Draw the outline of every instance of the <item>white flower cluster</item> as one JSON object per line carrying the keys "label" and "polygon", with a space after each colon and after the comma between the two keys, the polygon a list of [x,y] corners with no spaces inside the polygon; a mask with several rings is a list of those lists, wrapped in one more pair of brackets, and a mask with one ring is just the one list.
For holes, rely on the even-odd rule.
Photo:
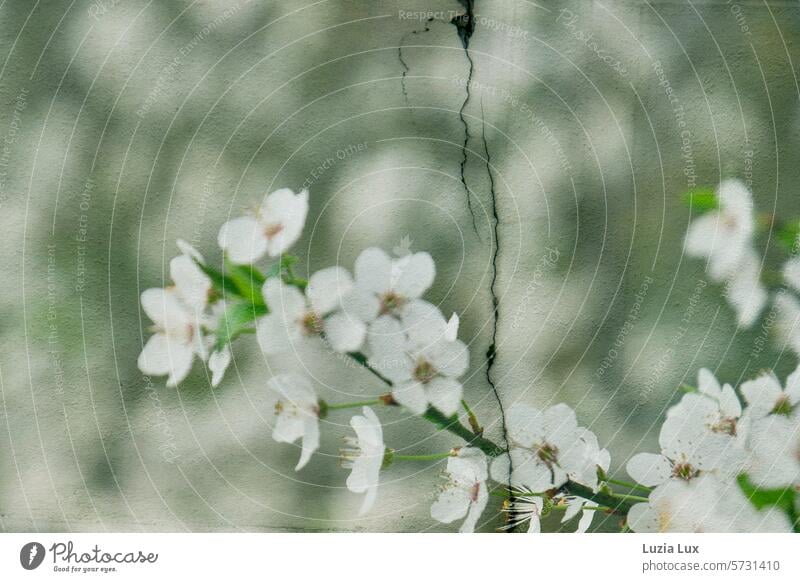
{"label": "white flower cluster", "polygon": [[[610,462],[609,451],[600,448],[596,436],[588,429],[578,426],[575,412],[565,404],[557,404],[542,411],[523,404],[515,404],[508,412],[506,426],[509,443],[509,451],[495,458],[491,467],[492,478],[501,483],[509,482],[516,494],[508,508],[510,526],[516,526],[527,523],[529,532],[540,532],[540,518],[547,492],[558,489],[568,481],[581,484],[596,492],[598,488],[598,467],[603,471],[608,470]],[[567,503],[567,509],[563,519],[564,523],[578,515],[586,507],[578,526],[578,531],[586,531],[595,513],[590,509],[596,505],[583,498],[558,493],[551,500]]]}
{"label": "white flower cluster", "polygon": [[766,374],[741,386],[740,390],[746,404],[744,409],[732,386],[720,384],[711,372],[704,369],[699,372],[697,391],[688,393],[669,410],[659,436],[660,454],[640,453],[628,460],[627,471],[634,480],[646,487],[654,487],[648,502],[635,505],[628,514],[628,525],[637,532],[768,531],[791,531],[791,524],[786,515],[774,506],[758,510],[743,491],[741,484],[743,474],[752,488],[762,491],[800,487],[800,412],[797,405],[800,400],[800,368],[789,377],[785,390],[774,375]]}
{"label": "white flower cluster", "polygon": [[168,375],[167,386],[175,386],[187,376],[195,356],[208,363],[214,386],[218,385],[231,359],[228,345],[214,351],[214,336],[224,304],[220,301],[212,305],[209,300],[212,290],[211,280],[197,265],[204,262],[202,256],[187,243],[178,240],[178,246],[184,252],[170,261],[170,275],[174,285],[167,288],[153,288],[145,290],[141,296],[142,308],[154,324],[152,328],[154,335],[150,337],[138,359],[138,366],[143,373],[150,375]]}
{"label": "white flower cluster", "polygon": [[[685,250],[691,256],[707,259],[706,269],[712,281],[725,284],[725,296],[736,312],[739,324],[750,328],[757,320],[770,300],[770,293],[762,282],[762,259],[754,248],[753,240],[756,233],[756,223],[752,194],[744,183],[735,179],[727,179],[719,185],[715,194],[716,209],[701,216],[692,222],[686,237]],[[794,243],[791,256],[784,264],[781,270],[784,287],[772,297],[776,312],[769,317],[776,319],[778,329],[786,344],[800,356],[800,301],[795,294],[800,291],[800,237]]]}
{"label": "white flower cluster", "polygon": [[[296,350],[306,343],[323,342],[335,352],[351,356],[391,387],[390,393],[368,402],[329,404],[319,397],[309,377],[292,372],[274,376],[266,382],[273,439],[280,443],[301,443],[296,471],[303,469],[320,446],[320,423],[332,410],[361,409],[349,422],[356,436],[346,438],[341,457],[348,470],[347,489],[363,496],[361,514],[371,509],[377,499],[381,471],[397,460],[447,460],[443,485],[429,511],[433,519],[446,524],[462,520],[460,532],[473,532],[490,499],[492,479],[508,513],[508,529],[526,526],[529,532],[541,531],[541,518],[556,507],[564,511],[562,523],[578,517],[577,532],[587,531],[597,511],[624,515],[634,531],[787,531],[793,528],[781,492],[787,490],[792,504],[800,487],[800,368],[790,376],[784,389],[772,373],[741,385],[745,408],[730,385],[721,386],[710,371],[700,371],[697,390],[687,394],[668,413],[660,434],[661,454],[640,453],[631,458],[626,469],[638,484],[612,483],[648,492],[648,497],[615,494],[606,475],[611,457],[591,431],[579,425],[574,411],[563,403],[541,410],[522,404],[512,405],[506,417],[507,451],[484,438],[479,424],[463,398],[462,378],[469,366],[468,346],[458,339],[459,317],[446,318],[437,307],[421,298],[434,282],[436,267],[429,253],[407,251],[393,258],[379,248],[367,248],[356,259],[353,274],[338,266],[319,270],[306,281],[294,276],[284,254],[300,237],[308,210],[308,193],[282,189],[269,194],[253,216],[234,218],[223,225],[217,240],[225,255],[226,273],[215,271],[193,247],[179,240],[180,255],[170,261],[171,286],[142,292],[141,306],[155,326],[137,361],[143,373],[167,376],[167,385],[176,386],[187,376],[196,357],[207,364],[213,387],[219,384],[232,358],[229,342],[240,333],[254,332],[262,352],[271,356]],[[760,263],[751,246],[754,227],[751,196],[742,184],[730,180],[719,185],[717,210],[698,219],[686,239],[689,253],[707,258],[710,277],[727,285],[727,295],[744,326],[754,323],[768,298],[759,280]],[[399,455],[385,445],[382,426],[372,407],[363,404],[399,405],[466,440],[466,445],[438,455]],[[786,282],[800,291],[800,259],[791,259],[783,271]],[[281,258],[265,276],[252,264],[266,255]],[[776,299],[790,306],[800,318],[800,303],[787,296]],[[463,404],[472,430],[465,428],[456,414]],[[794,333],[795,348],[800,354],[800,334]]]}
{"label": "white flower cluster", "polygon": [[716,193],[718,208],[694,220],[687,234],[685,247],[688,255],[707,259],[707,272],[713,281],[726,284],[726,298],[736,311],[740,325],[748,327],[754,324],[767,302],[768,294],[761,282],[761,261],[753,246],[753,238],[756,230],[752,195],[744,183],[734,178],[720,183]]}

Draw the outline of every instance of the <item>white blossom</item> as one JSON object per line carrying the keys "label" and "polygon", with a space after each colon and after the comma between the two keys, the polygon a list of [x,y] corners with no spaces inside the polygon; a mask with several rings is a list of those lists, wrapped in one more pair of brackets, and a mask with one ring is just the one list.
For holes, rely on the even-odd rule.
{"label": "white blossom", "polygon": [[485,508],[489,497],[486,485],[488,474],[487,462],[484,453],[478,449],[465,447],[458,450],[455,455],[448,458],[447,468],[444,474],[446,481],[437,499],[433,504],[430,511],[432,518],[443,523],[449,523],[467,516],[460,529],[463,534],[473,532],[478,519]]}
{"label": "white blossom", "polygon": [[789,487],[800,487],[800,414],[796,413],[792,415],[775,414],[755,419],[748,428],[747,439],[748,456],[745,471],[751,483],[756,487],[762,489],[781,489]]}
{"label": "white blossom", "polygon": [[785,283],[796,291],[800,291],[800,256],[794,256],[785,263],[782,273]]}
{"label": "white blossom", "polygon": [[336,352],[356,352],[363,344],[366,328],[363,322],[338,310],[341,300],[352,290],[352,278],[344,268],[332,267],[314,273],[309,280],[305,295],[298,288],[286,284],[277,278],[270,278],[264,284],[262,292],[270,313],[257,322],[257,336],[261,349],[267,354],[275,354],[298,349],[303,341],[324,336]]}
{"label": "white blossom", "polygon": [[745,327],[750,327],[755,323],[768,301],[768,293],[761,281],[761,261],[754,251],[747,249],[735,273],[728,279],[725,291],[726,298],[736,312],[739,324]]}
{"label": "white blossom", "polygon": [[369,365],[394,383],[392,394],[395,401],[417,414],[422,414],[429,406],[433,406],[449,417],[456,412],[462,399],[463,385],[456,379],[466,372],[469,362],[468,350],[464,343],[456,339],[451,340],[453,324],[447,322],[437,308],[425,301],[416,301],[405,309],[400,319],[387,315],[380,316],[370,327],[368,335]]}
{"label": "white blossom", "polygon": [[756,419],[766,416],[771,413],[790,414],[800,401],[800,366],[787,378],[785,390],[778,379],[773,373],[764,374],[753,380],[743,383],[740,389],[748,406],[749,415]]}
{"label": "white blossom", "polygon": [[698,381],[697,392],[691,392],[684,395],[679,403],[669,409],[665,423],[670,426],[665,430],[675,432],[682,431],[687,433],[695,429],[702,434],[719,434],[737,436],[739,421],[742,414],[742,408],[739,400],[733,388],[727,383],[722,387],[712,372],[707,369],[701,369],[698,374]]}
{"label": "white blossom", "polygon": [[715,473],[734,474],[741,465],[741,451],[732,436],[726,433],[701,430],[694,416],[684,417],[675,414],[670,422],[665,422],[660,432],[659,439],[662,454],[639,453],[630,458],[626,466],[627,473],[637,482],[647,487],[656,487],[675,480],[690,481],[704,474]]}
{"label": "white blossom", "polygon": [[224,250],[231,261],[237,264],[249,264],[258,260],[266,254],[273,258],[287,251],[301,235],[308,210],[308,190],[295,194],[291,189],[283,188],[268,194],[253,216],[246,216],[233,219],[225,223],[219,232],[218,239],[219,246]]}
{"label": "white blossom", "polygon": [[377,495],[380,471],[384,461],[386,449],[383,439],[382,427],[375,413],[368,407],[363,407],[362,414],[352,417],[350,423],[356,434],[356,438],[345,437],[346,448],[341,453],[343,466],[352,470],[346,481],[347,488],[354,493],[366,493],[359,514],[367,513],[374,503]]}
{"label": "white blossom", "polygon": [[790,532],[791,528],[785,514],[773,508],[756,510],[733,480],[721,480],[712,475],[703,475],[690,481],[673,480],[657,488],[650,494],[648,502],[634,505],[628,513],[627,522],[632,531],[643,533],[689,532]]}
{"label": "white blossom", "polygon": [[142,308],[154,324],[153,328],[154,334],[147,342],[138,359],[138,367],[144,373],[150,375],[168,375],[167,386],[175,386],[188,376],[195,355],[205,361],[208,354],[207,339],[204,335],[204,327],[210,323],[205,312],[211,287],[211,281],[200,269],[191,257],[181,254],[170,261],[170,274],[175,286],[163,289],[155,288],[145,290],[141,296]]}
{"label": "white blossom", "polygon": [[392,258],[381,249],[373,247],[363,250],[355,262],[355,289],[344,301],[345,311],[350,315],[368,323],[383,315],[401,316],[407,308],[415,303],[431,286],[435,277],[435,266],[430,254],[423,252],[408,254],[398,258]]}
{"label": "white blossom", "polygon": [[508,482],[510,473],[510,484],[513,488],[524,489],[534,492],[541,492],[560,487],[573,475],[586,477],[588,473],[587,466],[596,471],[593,455],[587,452],[586,429],[578,427],[574,411],[565,404],[558,404],[542,411],[523,404],[514,404],[509,411],[506,424],[510,448],[508,452],[496,457],[491,466],[491,477],[498,482]]}
{"label": "white blossom", "polygon": [[309,380],[303,376],[292,373],[276,375],[268,381],[268,389],[274,417],[274,423],[272,437],[276,442],[285,443],[294,443],[297,439],[302,439],[302,448],[300,458],[294,470],[298,471],[305,466],[319,446],[319,414],[320,410],[318,398]]}
{"label": "white blossom", "polygon": [[738,180],[730,179],[722,182],[717,189],[718,210],[706,213],[693,221],[686,238],[686,250],[689,255],[707,259],[707,270],[712,279],[718,282],[723,282],[737,275],[737,271],[750,249],[755,227],[752,196],[745,184]]}
{"label": "white blossom", "polygon": [[800,302],[793,296],[785,291],[777,294],[775,300],[776,330],[781,340],[785,342],[791,350],[800,356]]}

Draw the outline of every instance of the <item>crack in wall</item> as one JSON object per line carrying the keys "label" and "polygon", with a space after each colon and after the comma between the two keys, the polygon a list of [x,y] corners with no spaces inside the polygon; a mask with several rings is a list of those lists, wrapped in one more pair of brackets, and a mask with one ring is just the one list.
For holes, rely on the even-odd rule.
{"label": "crack in wall", "polygon": [[[492,276],[490,286],[492,306],[492,327],[491,342],[486,351],[486,380],[497,402],[500,414],[500,426],[505,447],[508,448],[509,443],[504,406],[493,377],[493,371],[497,355],[499,312],[499,298],[497,293],[499,250],[499,218],[494,178],[491,166],[491,157],[485,131],[486,124],[482,99],[480,103],[481,123],[480,137],[484,148],[486,169],[489,182],[489,191],[491,202],[493,247],[492,258]],[[468,74],[465,86],[466,95],[459,112],[460,119],[464,127],[465,138],[462,147],[462,159],[460,167],[461,179],[465,189],[469,209],[476,234],[480,237],[476,224],[476,219],[471,202],[470,192],[466,182],[465,171],[467,160],[467,149],[471,135],[465,115],[465,111],[471,96],[471,88],[475,67],[469,51],[469,44],[475,29],[474,4],[476,0],[458,0],[465,10],[465,14],[453,18],[451,22],[456,26],[469,66]],[[508,487],[510,491],[513,465],[509,455]],[[508,500],[513,502],[513,494]],[[513,527],[506,531],[514,531]]]}
{"label": "crack in wall", "polygon": [[464,49],[464,53],[468,62],[469,66],[465,87],[466,94],[459,111],[459,116],[464,129],[464,141],[462,147],[462,159],[460,165],[460,178],[464,188],[474,231],[480,237],[472,204],[470,192],[466,182],[465,171],[468,158],[467,150],[470,138],[469,126],[466,120],[464,113],[470,99],[471,83],[474,71],[474,63],[469,52],[469,44],[475,28],[474,13],[474,0],[458,0],[464,8],[466,13],[452,17],[451,22],[456,28],[459,38]]}
{"label": "crack in wall", "polygon": [[[429,32],[430,30],[429,24],[426,24],[423,30],[419,30],[415,29],[403,35],[398,44],[398,58],[404,70],[403,69],[401,80],[401,90],[407,107],[411,108],[407,89],[406,80],[407,75],[410,70],[410,68],[403,56],[403,47],[409,36],[425,32]],[[426,21],[429,23],[434,19],[430,18]]]}
{"label": "crack in wall", "polygon": [[[505,417],[505,409],[497,387],[492,376],[492,372],[497,353],[497,346],[499,315],[499,298],[497,292],[499,246],[499,220],[494,179],[491,167],[491,157],[485,132],[485,117],[483,107],[483,103],[481,99],[481,138],[485,154],[486,170],[490,185],[491,207],[493,223],[492,227],[493,237],[492,276],[490,286],[493,322],[491,342],[486,352],[486,379],[493,392],[500,411],[501,429],[504,445],[508,449],[509,441]],[[513,463],[509,455],[508,486],[511,490],[511,476],[513,469]],[[514,501],[512,495],[509,501]],[[514,531],[514,527],[508,531]]]}

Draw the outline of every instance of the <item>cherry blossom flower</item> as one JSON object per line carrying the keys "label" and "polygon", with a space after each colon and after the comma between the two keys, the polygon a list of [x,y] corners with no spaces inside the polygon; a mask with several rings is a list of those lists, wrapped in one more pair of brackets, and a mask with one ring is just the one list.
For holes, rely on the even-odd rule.
{"label": "cherry blossom flower", "polygon": [[755,420],[770,414],[779,414],[790,415],[800,401],[800,366],[787,378],[785,390],[776,376],[770,372],[755,379],[744,383],[740,388],[748,407],[748,412]]}
{"label": "cherry blossom flower", "polygon": [[239,217],[226,222],[219,231],[218,240],[219,246],[224,250],[231,261],[237,264],[249,264],[258,260],[266,254],[273,258],[287,251],[301,235],[308,210],[308,191],[304,190],[297,194],[286,187],[273,192],[266,197],[254,216]]}
{"label": "cherry blossom flower", "polygon": [[737,467],[741,466],[741,460],[736,457],[742,453],[730,434],[698,430],[697,422],[692,417],[680,419],[676,416],[676,422],[665,422],[660,432],[659,441],[662,450],[661,454],[639,453],[630,458],[626,466],[627,473],[637,482],[647,487],[656,487],[675,480],[690,481],[702,475],[715,472],[735,474]]}
{"label": "cherry blossom flower", "polygon": [[777,319],[776,330],[779,336],[796,354],[800,355],[800,302],[793,296],[786,292],[780,292],[775,299],[775,308]]}
{"label": "cherry blossom flower", "polygon": [[785,283],[791,287],[796,291],[800,291],[800,256],[794,256],[788,260],[785,264],[782,272]]}
{"label": "cherry blossom flower", "polygon": [[272,436],[275,441],[281,443],[294,443],[297,439],[302,439],[302,448],[300,458],[295,468],[297,472],[305,466],[319,446],[319,414],[320,410],[318,398],[309,380],[303,376],[292,373],[276,375],[268,381],[268,388],[274,415],[274,424]]}
{"label": "cherry blossom flower", "polygon": [[558,404],[542,411],[523,404],[514,404],[509,411],[506,424],[510,448],[509,452],[496,457],[491,466],[491,477],[498,482],[508,482],[510,473],[510,485],[515,488],[521,488],[534,492],[541,492],[560,487],[568,480],[570,474],[586,474],[587,453],[584,429],[578,427],[574,411],[565,404]]}
{"label": "cherry blossom flower", "polygon": [[712,279],[718,282],[722,282],[736,276],[739,268],[750,249],[752,239],[755,229],[752,196],[745,184],[738,180],[733,179],[724,181],[718,186],[717,195],[719,209],[701,216],[693,221],[686,238],[686,250],[689,255],[707,259],[707,270]]}
{"label": "cherry blossom flower", "polygon": [[364,250],[357,259],[355,265],[355,290],[345,299],[344,306],[347,313],[368,323],[383,315],[401,316],[407,308],[415,303],[431,286],[435,277],[435,266],[430,254],[423,252],[408,254],[398,258],[392,258],[381,249],[373,247]]}
{"label": "cherry blossom flower", "polygon": [[486,485],[488,474],[486,458],[481,450],[470,447],[458,449],[456,455],[448,458],[447,468],[444,474],[446,481],[437,499],[433,504],[430,511],[432,518],[443,523],[449,523],[467,516],[460,529],[461,533],[473,533],[477,521],[485,508],[489,497]]}
{"label": "cherry blossom flower", "polygon": [[642,533],[675,532],[787,532],[792,530],[785,515],[773,509],[756,510],[741,491],[735,481],[722,481],[711,475],[703,475],[690,481],[673,480],[657,488],[650,494],[648,503],[640,503],[633,506],[628,514],[627,523],[633,531]]}
{"label": "cherry blossom flower", "polygon": [[382,427],[375,413],[368,407],[363,407],[362,414],[352,417],[350,423],[356,434],[356,438],[345,437],[346,448],[341,451],[342,465],[351,470],[346,482],[347,489],[355,493],[366,493],[359,513],[363,515],[372,507],[376,499],[379,481],[379,474],[384,461],[386,449],[383,439]]}
{"label": "cherry blossom flower", "polygon": [[417,301],[407,307],[400,319],[386,315],[380,317],[369,327],[368,342],[370,354],[369,363],[377,371],[393,382],[392,395],[395,401],[417,414],[422,414],[429,406],[433,406],[448,416],[454,414],[459,406],[463,390],[462,384],[456,379],[467,371],[469,361],[468,350],[463,342],[450,339],[453,325],[447,322],[436,307],[424,301]]}
{"label": "cherry blossom flower", "polygon": [[754,251],[747,249],[735,274],[728,279],[725,291],[725,296],[736,312],[739,324],[746,328],[754,324],[763,310],[768,300],[768,292],[760,280],[761,266],[759,258]]}
{"label": "cherry blossom flower", "polygon": [[722,387],[711,371],[702,368],[698,374],[698,391],[685,394],[680,402],[668,411],[665,423],[669,425],[668,431],[688,431],[694,428],[703,434],[721,434],[733,436],[737,436],[739,421],[742,414],[742,408],[739,400],[733,388],[728,383]]}
{"label": "cherry blossom flower", "polygon": [[346,270],[339,267],[332,267],[316,272],[311,276],[305,295],[295,287],[287,285],[277,278],[268,278],[263,287],[263,294],[270,313],[258,321],[257,328],[257,337],[262,350],[265,354],[275,354],[297,349],[304,340],[324,336],[336,352],[350,352],[358,350],[363,343],[367,328],[363,322],[337,310],[342,299],[352,289],[352,278]]}
{"label": "cherry blossom flower", "polygon": [[754,420],[747,433],[748,449],[749,453],[745,470],[752,484],[760,489],[774,489],[792,487],[800,487],[800,414],[796,413],[790,416],[782,414],[774,414]]}
{"label": "cherry blossom flower", "polygon": [[204,326],[209,323],[205,310],[211,288],[211,281],[188,255],[181,255],[172,259],[170,263],[170,274],[175,286],[164,289],[154,288],[145,290],[141,296],[142,308],[153,322],[155,334],[148,340],[138,359],[138,367],[144,373],[150,375],[168,375],[167,386],[175,386],[188,376],[195,355],[205,361],[208,354],[207,341],[203,333]]}

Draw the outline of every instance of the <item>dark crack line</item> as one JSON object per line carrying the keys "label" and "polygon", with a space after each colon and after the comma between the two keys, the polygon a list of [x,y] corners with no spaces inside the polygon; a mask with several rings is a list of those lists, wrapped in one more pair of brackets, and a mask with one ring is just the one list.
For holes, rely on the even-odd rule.
{"label": "dark crack line", "polygon": [[474,69],[474,63],[469,52],[469,44],[474,31],[474,0],[458,0],[464,8],[466,13],[452,17],[451,23],[455,26],[469,65],[468,74],[465,86],[466,94],[459,111],[459,116],[464,129],[464,141],[462,147],[462,159],[460,165],[460,178],[464,188],[474,231],[480,237],[472,204],[470,191],[466,181],[465,172],[468,156],[467,150],[470,138],[469,127],[465,117],[465,111],[471,96],[471,85]]}
{"label": "dark crack line", "polygon": [[[410,104],[408,94],[406,82],[406,77],[410,69],[408,64],[403,57],[403,47],[409,36],[425,32],[429,32],[430,30],[429,24],[426,24],[423,30],[412,30],[401,37],[398,46],[398,57],[403,69],[401,80],[401,88],[406,105],[410,108]],[[426,22],[430,23],[434,18],[431,18]]]}
{"label": "dark crack line", "polygon": [[[491,157],[485,132],[485,118],[482,99],[480,103],[481,115],[481,138],[485,154],[486,169],[490,186],[491,208],[493,224],[493,237],[492,276],[490,286],[490,291],[492,299],[492,314],[493,318],[492,339],[486,353],[486,379],[494,394],[501,416],[501,429],[505,447],[510,447],[505,415],[505,409],[499,392],[493,378],[492,373],[497,353],[498,326],[499,320],[499,298],[497,292],[499,245],[499,215],[497,209],[497,203],[494,178],[492,172]],[[508,487],[511,492],[513,462],[509,454]],[[509,501],[513,501],[513,493]],[[512,528],[508,531],[512,531],[516,528]]]}

